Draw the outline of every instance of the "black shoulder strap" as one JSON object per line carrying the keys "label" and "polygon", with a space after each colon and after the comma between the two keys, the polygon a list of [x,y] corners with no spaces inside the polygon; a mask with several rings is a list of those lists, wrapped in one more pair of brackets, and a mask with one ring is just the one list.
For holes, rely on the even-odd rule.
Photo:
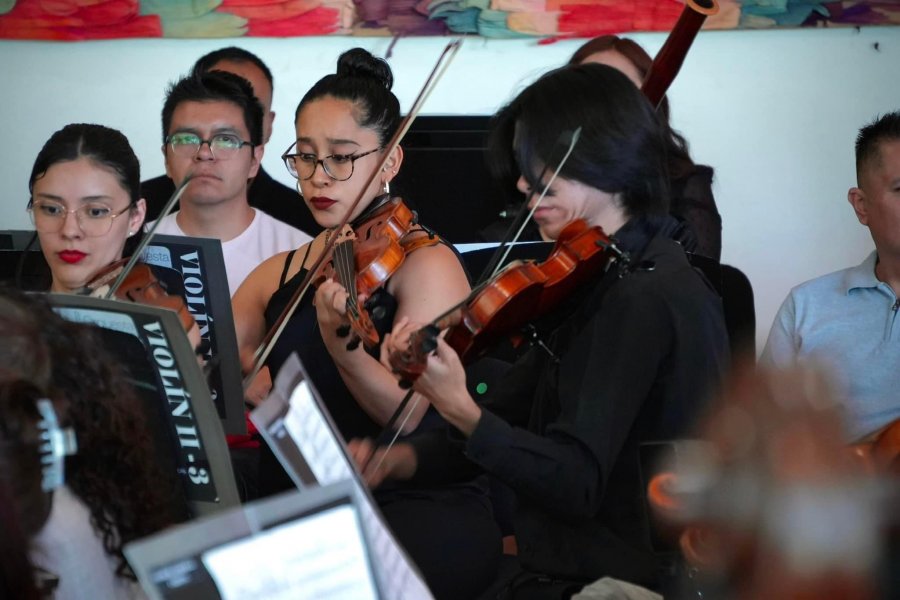
{"label": "black shoulder strap", "polygon": [[[286,257],[282,273],[280,278],[279,287],[285,286],[288,270],[293,258],[296,252],[296,249],[290,251]],[[309,243],[307,249],[306,255],[308,256],[312,243]],[[305,255],[304,260],[305,264],[306,257]]]}

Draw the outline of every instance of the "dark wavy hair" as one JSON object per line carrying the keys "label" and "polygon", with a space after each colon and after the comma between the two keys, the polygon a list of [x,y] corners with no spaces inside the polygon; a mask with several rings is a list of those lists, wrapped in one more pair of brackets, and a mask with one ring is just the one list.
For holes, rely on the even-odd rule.
{"label": "dark wavy hair", "polygon": [[857,180],[861,183],[860,174],[874,162],[880,161],[881,142],[900,141],[900,111],[884,114],[859,130],[855,145]]}
{"label": "dark wavy hair", "polygon": [[164,492],[170,476],[161,472],[155,460],[151,438],[145,426],[140,405],[121,368],[96,339],[93,327],[66,321],[56,314],[41,297],[25,295],[13,289],[0,287],[0,362],[0,380],[25,379],[45,390],[53,398],[63,398],[68,404],[68,417],[78,440],[78,453],[67,460],[67,485],[89,507],[92,523],[108,554],[118,560],[117,575],[135,579],[122,553],[125,544],[158,531],[176,521]]}
{"label": "dark wavy hair", "polygon": [[583,64],[554,70],[539,78],[494,117],[488,139],[489,164],[498,180],[508,180],[518,170],[534,188],[540,189],[541,170],[545,167],[553,171],[569,145],[561,142],[561,133],[582,129],[579,140],[559,175],[611,194],[620,194],[626,214],[631,217],[665,213],[668,209],[669,190],[665,162],[665,145],[661,126],[653,107],[626,76],[614,68],[598,64]]}
{"label": "dark wavy hair", "polygon": [[49,168],[60,162],[72,161],[84,156],[115,173],[121,185],[129,194],[132,207],[136,204],[140,197],[140,168],[139,161],[125,136],[120,131],[101,125],[80,123],[67,125],[53,134],[44,145],[35,160],[29,180],[29,195],[33,194],[33,188],[36,180],[43,176]]}
{"label": "dark wavy hair", "polygon": [[250,141],[255,147],[263,143],[263,108],[256,96],[250,83],[246,79],[229,72],[215,70],[206,72],[188,75],[170,86],[168,90],[162,113],[162,135],[164,145],[170,132],[171,120],[178,105],[184,102],[228,102],[240,108],[250,137]]}
{"label": "dark wavy hair", "polygon": [[[35,583],[35,569],[28,555],[29,540],[40,531],[50,514],[52,495],[42,490],[41,439],[38,424],[41,418],[37,408],[37,399],[48,396],[31,382],[19,379],[0,382],[0,530],[3,542],[0,546],[0,597],[36,599],[42,597]],[[65,425],[64,413],[59,402],[53,402],[61,424]]]}
{"label": "dark wavy hair", "polygon": [[297,107],[295,114],[295,123],[304,105],[318,99],[327,96],[351,102],[357,109],[356,121],[359,125],[373,130],[378,134],[379,144],[384,147],[396,131],[401,121],[399,101],[391,91],[393,83],[393,76],[389,65],[382,59],[376,57],[362,48],[354,48],[342,53],[338,60],[336,73],[328,75],[319,80],[303,97]]}
{"label": "dark wavy hair", "polygon": [[[602,35],[585,42],[571,57],[568,64],[573,65],[581,64],[591,55],[605,51],[614,51],[625,57],[638,71],[642,79],[646,79],[651,67],[653,60],[641,46],[632,40],[612,35]],[[695,164],[690,155],[687,140],[670,126],[670,109],[668,99],[664,96],[657,110],[661,118],[661,123],[664,128],[667,142],[668,162],[668,168],[672,179],[678,179],[688,175],[694,170]]]}

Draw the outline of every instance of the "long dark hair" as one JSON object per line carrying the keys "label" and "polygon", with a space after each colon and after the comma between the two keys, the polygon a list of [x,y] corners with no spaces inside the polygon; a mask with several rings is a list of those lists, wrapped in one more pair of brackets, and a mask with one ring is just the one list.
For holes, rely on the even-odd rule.
{"label": "long dark hair", "polygon": [[[37,407],[37,399],[48,396],[31,382],[19,379],[0,382],[0,532],[4,541],[0,546],[0,597],[35,599],[42,597],[35,583],[35,570],[28,554],[29,540],[38,533],[49,517],[52,496],[42,490],[41,438],[38,426],[40,417]],[[61,418],[64,413],[57,402],[56,411]]]}
{"label": "long dark hair", "polygon": [[[625,57],[638,71],[642,80],[646,78],[650,70],[653,60],[641,46],[632,40],[612,35],[604,35],[591,39],[578,48],[569,61],[568,65],[576,65],[581,64],[591,55],[605,51],[614,51]],[[657,110],[661,118],[661,122],[664,129],[667,142],[668,164],[670,175],[673,179],[679,179],[689,174],[694,170],[695,164],[690,156],[687,142],[681,134],[671,128],[670,123],[670,109],[667,97],[664,97]]]}
{"label": "long dark hair", "polygon": [[46,173],[49,168],[60,162],[72,161],[82,157],[86,157],[114,172],[123,188],[128,192],[133,207],[140,198],[140,167],[138,159],[125,136],[118,130],[95,124],[69,124],[54,133],[44,145],[35,160],[29,180],[29,194],[32,194],[35,182]]}
{"label": "long dark hair", "polygon": [[303,97],[297,107],[295,114],[295,123],[304,105],[314,100],[327,96],[349,101],[358,108],[357,123],[361,126],[374,130],[378,135],[380,146],[385,146],[397,129],[401,120],[399,101],[391,91],[393,77],[390,67],[383,59],[377,58],[363,48],[353,48],[343,53],[338,60],[336,73],[328,75],[319,80]]}
{"label": "long dark hair", "polygon": [[582,128],[580,139],[559,175],[612,194],[621,194],[624,210],[629,217],[665,213],[668,209],[668,184],[665,165],[665,147],[661,126],[653,108],[628,78],[613,68],[597,64],[585,64],[572,67],[564,67],[547,73],[527,88],[494,118],[488,141],[490,164],[497,178],[507,180],[516,169],[536,188],[540,188],[540,173],[544,166],[553,169],[566,150],[560,143],[561,134]]}
{"label": "long dark hair", "polygon": [[63,320],[39,297],[0,287],[0,381],[23,379],[33,382],[54,398],[62,398],[67,402],[69,419],[78,439],[78,453],[67,461],[67,484],[90,510],[92,523],[103,543],[106,553],[118,560],[117,575],[134,578],[122,553],[122,547],[129,542],[160,530],[175,521],[159,482],[168,480],[154,462],[150,434],[146,429],[138,402],[121,369],[95,338],[94,328]]}

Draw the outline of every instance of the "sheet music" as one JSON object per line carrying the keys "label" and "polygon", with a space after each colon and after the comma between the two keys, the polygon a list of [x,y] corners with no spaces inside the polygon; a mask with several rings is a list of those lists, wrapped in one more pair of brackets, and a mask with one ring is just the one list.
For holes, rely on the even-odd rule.
{"label": "sheet music", "polygon": [[[290,396],[289,409],[283,419],[284,426],[321,486],[348,479],[352,481],[360,509],[360,518],[371,548],[373,566],[386,598],[416,600],[433,598],[423,579],[412,565],[407,556],[385,524],[372,499],[350,459],[340,435],[333,427],[326,412],[322,408],[308,379],[304,377],[296,386]],[[299,360],[294,354],[282,367],[278,378],[297,378],[297,371],[303,371]],[[266,402],[279,402],[277,395],[273,395]],[[257,425],[263,432],[270,429],[257,421]],[[290,464],[283,464],[289,470],[297,468]],[[284,460],[280,452],[275,448],[280,460]]]}
{"label": "sheet music", "polygon": [[257,534],[253,537],[205,553],[201,559],[214,580],[223,600],[245,600],[249,598],[281,599],[342,600],[349,598],[364,600],[377,600],[376,589],[367,565],[366,551],[353,507],[347,505],[333,508],[316,515]]}
{"label": "sheet music", "polygon": [[284,418],[284,425],[293,441],[301,452],[320,485],[325,485],[353,478],[353,468],[346,459],[339,444],[327,423],[323,419],[313,397],[308,381],[304,379],[296,387],[290,396],[290,408]]}

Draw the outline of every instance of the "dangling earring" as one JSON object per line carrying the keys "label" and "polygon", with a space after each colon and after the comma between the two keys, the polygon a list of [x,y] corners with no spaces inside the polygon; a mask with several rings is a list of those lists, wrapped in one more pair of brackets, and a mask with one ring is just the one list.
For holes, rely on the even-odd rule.
{"label": "dangling earring", "polygon": [[298,192],[300,199],[303,200],[303,194],[301,189],[300,180],[298,179],[296,183],[296,189]]}
{"label": "dangling earring", "polygon": [[389,183],[388,181],[384,181],[383,186],[383,193],[386,194],[390,194],[390,188]]}

